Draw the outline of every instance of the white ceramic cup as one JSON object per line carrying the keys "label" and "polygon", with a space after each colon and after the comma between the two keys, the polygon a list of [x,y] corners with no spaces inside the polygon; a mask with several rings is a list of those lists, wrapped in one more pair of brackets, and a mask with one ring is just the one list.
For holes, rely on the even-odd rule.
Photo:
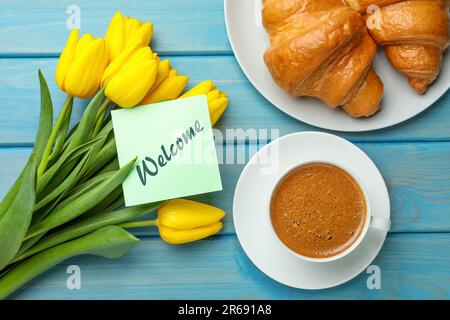
{"label": "white ceramic cup", "polygon": [[[324,160],[314,160],[296,164],[281,174],[273,188],[270,195],[267,207],[267,212],[266,216],[273,234],[278,240],[281,246],[297,257],[306,261],[319,263],[330,262],[340,259],[352,252],[356,248],[358,247],[365,237],[369,228],[379,229],[385,232],[390,229],[391,223],[389,219],[377,217],[372,215],[370,202],[364,185],[359,178],[343,165]],[[350,175],[358,185],[363,194],[366,205],[366,214],[364,227],[359,236],[350,247],[340,253],[333,256],[322,258],[315,258],[302,255],[294,251],[290,248],[280,239],[273,226],[271,217],[270,206],[273,195],[280,183],[289,173],[298,168],[310,164],[327,164],[335,166],[341,169]]]}

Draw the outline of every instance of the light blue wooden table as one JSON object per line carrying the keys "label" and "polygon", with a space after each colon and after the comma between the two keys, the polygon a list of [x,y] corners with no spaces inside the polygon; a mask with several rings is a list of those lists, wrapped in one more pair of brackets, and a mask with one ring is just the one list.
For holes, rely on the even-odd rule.
{"label": "light blue wooden table", "polygon": [[[366,285],[368,274],[364,273],[347,283],[333,289],[318,291],[297,290],[276,283],[260,272],[248,259],[238,243],[232,223],[232,198],[236,181],[244,165],[220,165],[225,191],[198,198],[227,210],[226,226],[219,236],[181,247],[170,246],[162,242],[153,230],[141,230],[136,233],[143,239],[132,251],[121,259],[112,261],[88,256],[75,258],[65,262],[31,282],[12,297],[19,299],[236,299],[380,299],[386,298],[423,299],[450,298],[450,97],[448,92],[430,109],[414,119],[398,126],[380,131],[358,134],[337,134],[354,142],[371,156],[386,179],[391,197],[393,226],[383,249],[374,262],[382,271],[382,290],[369,290]],[[56,62],[68,34],[66,23],[68,6],[75,3],[81,10],[81,30],[101,37],[114,13],[118,9],[125,14],[154,22],[155,36],[151,46],[163,56],[170,56],[172,63],[180,72],[190,76],[190,86],[204,79],[211,79],[230,95],[231,100],[229,108],[217,127],[223,131],[229,128],[279,129],[281,135],[298,131],[317,130],[285,115],[265,100],[251,85],[241,71],[229,46],[224,25],[223,0],[120,0],[116,1],[60,0],[0,0],[0,196],[4,195],[24,164],[33,144],[38,119],[39,103],[37,68],[42,69],[50,84],[55,106],[60,106],[64,98],[53,81]],[[82,273],[82,290],[66,290],[67,265],[80,265]],[[251,153],[259,146],[257,141],[237,141],[237,150]],[[222,152],[236,152],[230,144],[216,146]],[[81,104],[76,112],[78,118],[82,110]]]}

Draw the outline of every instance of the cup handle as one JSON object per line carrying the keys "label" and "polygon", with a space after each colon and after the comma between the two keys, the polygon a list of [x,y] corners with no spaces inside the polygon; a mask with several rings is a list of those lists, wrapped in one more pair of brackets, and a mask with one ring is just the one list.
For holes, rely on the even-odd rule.
{"label": "cup handle", "polygon": [[370,223],[370,227],[384,231],[389,231],[391,226],[391,221],[392,220],[388,219],[377,217],[372,216],[371,219]]}

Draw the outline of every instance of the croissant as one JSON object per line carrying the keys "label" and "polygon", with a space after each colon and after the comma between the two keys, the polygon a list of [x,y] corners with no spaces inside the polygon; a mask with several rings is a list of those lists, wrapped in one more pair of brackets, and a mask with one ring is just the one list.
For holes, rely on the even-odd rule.
{"label": "croissant", "polygon": [[[363,14],[368,8],[370,13],[366,17],[370,33],[376,42],[384,47],[387,58],[396,69],[406,76],[411,87],[419,93],[424,94],[440,73],[443,54],[449,43],[449,16],[448,11],[449,1],[441,0],[413,0],[409,1],[399,0],[346,0],[347,4]],[[379,6],[379,11],[375,7],[369,8],[370,5]]]}
{"label": "croissant", "polygon": [[341,106],[349,114],[354,117],[369,117],[378,111],[383,94],[383,84],[371,64],[377,49],[376,44],[368,33],[364,19],[359,13],[345,5],[342,0],[263,0],[263,23],[270,37],[270,45],[264,54],[264,60],[275,82],[291,95],[295,97],[308,96],[319,98],[328,106],[334,108]]}

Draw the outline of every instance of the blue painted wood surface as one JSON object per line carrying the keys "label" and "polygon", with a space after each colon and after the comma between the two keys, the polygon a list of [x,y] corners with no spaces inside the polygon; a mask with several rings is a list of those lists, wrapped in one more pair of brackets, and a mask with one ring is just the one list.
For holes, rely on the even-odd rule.
{"label": "blue painted wood surface", "polygon": [[[366,285],[368,274],[364,273],[343,285],[328,290],[312,291],[293,289],[275,282],[260,272],[245,255],[235,236],[218,236],[196,243],[180,247],[163,244],[158,238],[146,237],[125,256],[118,260],[110,260],[87,256],[73,258],[61,264],[28,284],[11,298],[36,299],[96,299],[100,298],[149,299],[333,299],[392,299],[396,298],[415,299],[449,299],[450,278],[448,274],[450,234],[436,234],[397,234],[389,236],[381,253],[373,262],[382,269],[381,290],[368,290]],[[83,279],[81,290],[65,290],[66,270],[69,265],[80,265]]]}
{"label": "blue painted wood surface", "polygon": [[231,50],[227,38],[223,17],[223,0],[193,0],[189,1],[177,0],[148,1],[144,0],[117,0],[113,1],[67,0],[1,0],[0,5],[0,54],[4,56],[58,56],[65,43],[67,35],[66,21],[69,16],[66,12],[70,5],[77,5],[81,10],[81,31],[91,33],[97,37],[103,36],[111,17],[117,10],[121,11],[126,15],[135,17],[143,21],[152,21],[156,30],[153,43],[156,50],[161,54],[177,55],[182,54],[230,54]]}
{"label": "blue painted wood surface", "polygon": [[[212,79],[223,90],[230,92],[230,107],[216,127],[225,133],[226,129],[278,129],[281,136],[293,132],[309,130],[316,130],[316,128],[302,123],[286,115],[275,108],[256,91],[243,74],[233,56],[180,56],[170,58],[173,65],[181,73],[190,76],[190,86],[205,79]],[[49,83],[55,106],[55,118],[65,97],[58,89],[53,79],[57,58],[5,58],[0,60],[0,95],[1,99],[0,110],[0,145],[31,145],[34,139],[39,111],[39,85],[37,79],[37,69],[41,68]],[[342,137],[355,141],[450,141],[450,128],[449,124],[450,114],[450,93],[446,93],[443,97],[428,110],[403,124],[391,128],[365,133],[337,133]],[[79,116],[83,109],[74,107],[74,113]]]}
{"label": "blue painted wood surface", "polygon": [[[235,185],[244,164],[224,164],[220,166],[225,191],[195,198],[224,208],[228,212],[225,229],[216,237],[186,246],[175,247],[164,244],[152,229],[135,231],[143,240],[130,253],[121,259],[112,261],[94,257],[78,257],[65,262],[39,277],[15,294],[13,298],[37,299],[52,298],[78,299],[123,298],[225,298],[312,299],[321,298],[366,299],[395,298],[418,299],[450,298],[450,97],[448,92],[430,110],[403,124],[376,132],[348,134],[336,133],[358,144],[375,162],[385,177],[390,192],[392,209],[392,230],[381,253],[375,262],[382,269],[382,290],[368,290],[366,284],[368,274],[363,274],[348,283],[336,288],[314,292],[292,289],[274,282],[257,270],[244,254],[237,240],[232,223],[232,199]],[[81,8],[81,29],[99,36],[103,34],[110,18],[117,9],[143,20],[152,20],[155,24],[154,50],[168,56],[179,72],[190,76],[190,86],[204,79],[213,79],[231,98],[230,107],[217,127],[224,135],[227,129],[278,129],[280,135],[298,131],[318,130],[288,117],[272,106],[252,87],[239,68],[228,43],[224,25],[222,0],[183,0],[93,1],[82,0],[75,3]],[[54,84],[53,76],[58,54],[64,44],[67,35],[66,10],[72,1],[59,1],[5,0],[0,3],[0,196],[4,195],[23,165],[33,143],[36,129],[39,103],[37,69],[41,68],[49,81],[55,105],[60,106],[64,97]],[[239,140],[235,149],[232,144],[217,144],[219,154],[243,154],[245,160],[260,147],[251,139],[247,142]],[[82,272],[82,290],[65,289],[66,267],[72,264],[80,265]],[[75,112],[75,119],[81,114],[84,104],[79,102]]]}

